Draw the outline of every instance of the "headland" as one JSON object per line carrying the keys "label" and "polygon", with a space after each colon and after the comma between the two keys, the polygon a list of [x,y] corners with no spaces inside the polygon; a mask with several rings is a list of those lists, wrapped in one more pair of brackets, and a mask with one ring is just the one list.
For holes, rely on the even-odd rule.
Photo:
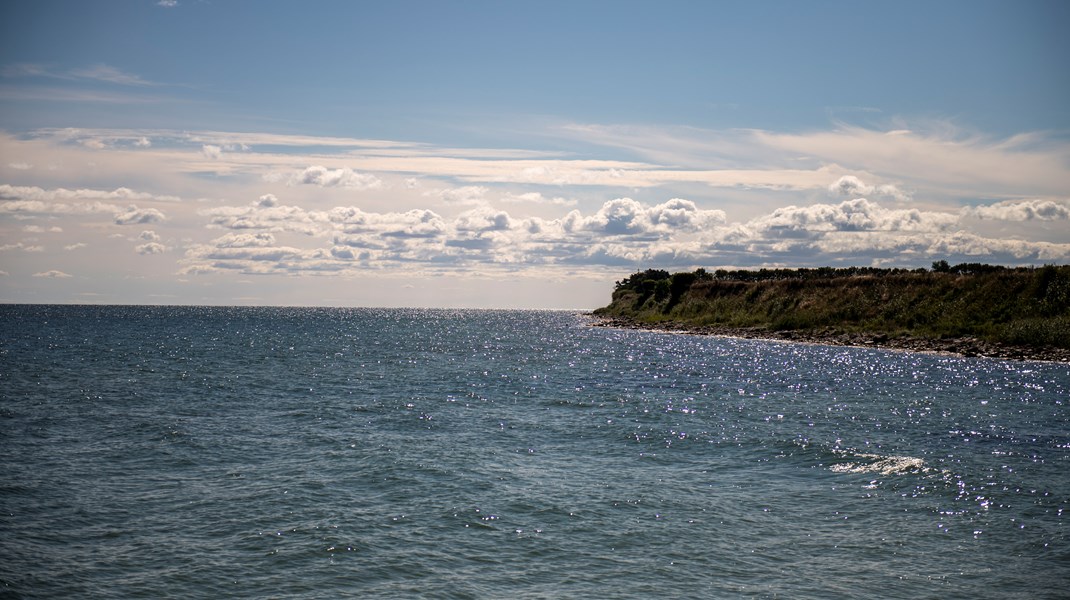
{"label": "headland", "polygon": [[930,269],[885,269],[868,267],[697,271],[671,274],[661,270],[644,270],[616,283],[610,304],[593,312],[596,325],[757,339],[769,339],[832,345],[875,347],[1011,359],[1070,362],[1070,265],[1016,268],[966,263],[952,266],[940,260]]}

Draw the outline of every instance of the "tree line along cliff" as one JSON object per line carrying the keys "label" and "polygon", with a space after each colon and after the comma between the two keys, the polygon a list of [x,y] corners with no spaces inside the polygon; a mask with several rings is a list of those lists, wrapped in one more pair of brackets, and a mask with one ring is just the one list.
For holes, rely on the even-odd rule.
{"label": "tree line along cliff", "polygon": [[1070,265],[1014,268],[974,263],[950,264],[939,260],[929,269],[888,269],[867,267],[697,271],[675,273],[654,269],[638,272],[616,283],[611,304],[595,311],[596,315],[627,320],[636,324],[687,327],[751,328],[772,331],[838,331],[924,338],[973,337],[1005,344],[1070,348]]}

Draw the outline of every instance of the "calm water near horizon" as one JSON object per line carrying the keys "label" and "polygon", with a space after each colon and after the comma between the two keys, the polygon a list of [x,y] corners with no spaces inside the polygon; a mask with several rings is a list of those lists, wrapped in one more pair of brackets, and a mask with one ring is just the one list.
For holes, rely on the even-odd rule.
{"label": "calm water near horizon", "polygon": [[0,305],[0,598],[298,597],[591,598],[1065,598],[1070,580],[1070,366],[588,327],[584,316],[566,312],[384,309],[50,306]]}

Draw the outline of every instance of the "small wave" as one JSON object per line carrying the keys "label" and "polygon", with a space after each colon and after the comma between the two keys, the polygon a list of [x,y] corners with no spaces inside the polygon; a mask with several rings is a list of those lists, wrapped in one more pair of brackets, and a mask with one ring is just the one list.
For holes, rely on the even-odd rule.
{"label": "small wave", "polygon": [[[906,456],[884,456],[873,454],[861,453],[855,454],[851,452],[850,457],[861,460],[832,465],[829,470],[838,473],[875,473],[883,475],[888,475],[928,471],[923,459]],[[844,454],[848,452],[839,451]]]}

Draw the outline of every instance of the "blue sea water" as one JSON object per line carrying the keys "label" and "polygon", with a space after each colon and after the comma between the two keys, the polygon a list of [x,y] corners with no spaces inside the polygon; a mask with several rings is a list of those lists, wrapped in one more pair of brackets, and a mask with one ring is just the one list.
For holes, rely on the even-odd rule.
{"label": "blue sea water", "polygon": [[592,328],[584,316],[563,312],[184,307],[5,306],[0,311],[0,598],[163,598],[269,597],[604,598],[695,597],[726,598],[1066,598],[1070,582],[1070,365]]}

